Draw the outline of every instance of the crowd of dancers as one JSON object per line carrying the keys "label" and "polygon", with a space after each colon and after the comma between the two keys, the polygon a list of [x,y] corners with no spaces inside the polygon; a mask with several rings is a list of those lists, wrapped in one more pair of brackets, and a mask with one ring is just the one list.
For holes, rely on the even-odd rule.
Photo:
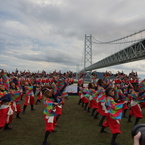
{"label": "crowd of dancers", "polygon": [[[34,105],[39,103],[43,98],[44,108],[45,132],[43,143],[43,145],[49,145],[48,141],[48,137],[51,132],[55,132],[55,127],[57,127],[57,121],[62,113],[62,109],[64,104],[64,99],[68,99],[68,94],[65,90],[66,86],[70,85],[74,83],[74,78],[76,74],[70,71],[65,73],[58,72],[54,71],[54,72],[48,74],[44,71],[36,73],[32,73],[28,71],[21,72],[16,69],[16,71],[11,73],[6,72],[3,70],[1,70],[0,77],[0,129],[6,130],[10,130],[9,124],[11,123],[16,113],[16,118],[19,119],[21,118],[21,113],[26,114],[26,109],[29,104],[31,105],[31,111],[35,110]],[[145,80],[139,81],[137,73],[132,71],[128,76],[122,72],[112,75],[111,72],[106,72],[103,79],[98,79],[95,72],[92,73],[92,82],[88,83],[87,87],[84,87],[84,79],[87,74],[81,73],[79,74],[78,83],[78,90],[79,100],[78,104],[82,106],[86,111],[91,112],[91,116],[93,116],[96,120],[98,117],[98,115],[102,116],[98,125],[101,126],[100,133],[106,133],[105,128],[108,127],[110,128],[112,134],[111,145],[120,145],[116,142],[117,134],[121,133],[120,124],[121,117],[128,118],[128,122],[132,122],[132,118],[134,115],[135,119],[134,125],[138,124],[139,120],[143,117],[142,112],[142,108],[145,108]],[[126,115],[127,109],[129,112],[129,116]]]}
{"label": "crowd of dancers", "polygon": [[9,126],[15,116],[16,113],[16,119],[21,119],[21,113],[26,114],[26,109],[29,104],[31,105],[32,114],[34,109],[34,104],[38,104],[43,98],[44,107],[44,111],[45,129],[45,133],[43,143],[43,145],[49,145],[47,141],[48,137],[51,132],[55,132],[55,128],[57,125],[57,121],[60,116],[62,113],[62,107],[64,104],[64,100],[68,98],[68,94],[65,90],[66,86],[70,85],[74,83],[74,79],[73,79],[75,75],[73,72],[69,71],[65,73],[58,72],[54,71],[54,72],[48,74],[44,71],[36,73],[32,73],[29,71],[19,72],[16,68],[16,71],[11,73],[1,70],[0,75],[0,129],[6,130],[10,130],[13,129]]}
{"label": "crowd of dancers", "polygon": [[[92,72],[92,82],[89,83],[87,87],[84,87],[84,82],[85,74],[80,74],[78,82],[78,90],[79,100],[78,104],[82,106],[86,111],[90,112],[91,109],[91,116],[93,116],[95,120],[96,118],[97,120],[99,114],[101,117],[100,121],[98,125],[99,126],[101,127],[100,132],[101,133],[106,133],[105,128],[108,127],[110,128],[112,134],[111,145],[118,145],[120,144],[116,142],[117,135],[121,133],[120,125],[120,121],[122,117],[127,118],[128,123],[133,121],[131,120],[133,116],[136,118],[134,123],[134,127],[137,123],[138,125],[139,120],[143,118],[142,109],[143,108],[145,108],[145,80],[139,81],[137,73],[132,71],[129,75],[127,75],[122,72],[119,72],[113,76],[111,72],[106,72],[103,79],[97,79],[96,73]],[[129,115],[129,116],[125,115],[128,109]]]}

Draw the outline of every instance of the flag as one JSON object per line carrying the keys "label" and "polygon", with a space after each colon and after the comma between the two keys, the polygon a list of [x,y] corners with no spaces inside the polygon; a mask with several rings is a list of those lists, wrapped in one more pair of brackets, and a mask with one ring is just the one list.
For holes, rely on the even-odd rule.
{"label": "flag", "polygon": [[4,92],[0,92],[0,98],[4,96],[4,95],[8,93],[5,91]]}
{"label": "flag", "polygon": [[[142,93],[134,92],[136,91],[132,90],[131,95],[131,97],[137,101],[138,103],[145,102],[145,97],[144,93],[140,92]],[[141,95],[142,96],[139,95],[140,93]]]}
{"label": "flag", "polygon": [[122,118],[122,113],[123,109],[121,108],[123,108],[123,104],[118,104],[120,103],[116,104],[115,109],[114,111],[114,109],[110,109],[109,113],[110,111],[110,117],[116,120],[121,120]]}
{"label": "flag", "polygon": [[45,115],[52,116],[56,116],[56,114],[53,110],[54,102],[50,100],[46,100],[48,99],[44,100],[44,104],[45,108],[43,112]]}
{"label": "flag", "polygon": [[145,91],[145,80],[144,80],[139,84],[138,88],[139,92],[141,92]]}
{"label": "flag", "polygon": [[25,86],[26,94],[26,95],[31,96],[29,95],[33,95],[33,86]]}
{"label": "flag", "polygon": [[86,86],[86,88],[83,88],[83,93],[89,94],[89,90]]}
{"label": "flag", "polygon": [[102,94],[98,95],[98,99],[97,97],[98,102],[105,102],[106,95],[105,94]]}
{"label": "flag", "polygon": [[12,93],[12,100],[17,102],[18,101],[19,101],[21,97],[21,93],[18,91],[16,91]]}
{"label": "flag", "polygon": [[64,80],[59,79],[57,82],[57,85],[60,91],[65,85]]}
{"label": "flag", "polygon": [[67,99],[68,95],[68,92],[62,92],[62,97],[66,97]]}
{"label": "flag", "polygon": [[37,87],[35,95],[37,96],[41,90],[38,88]]}
{"label": "flag", "polygon": [[109,111],[110,115],[110,117],[116,120],[121,120],[122,118],[122,114],[123,108],[122,110],[123,106],[123,103],[116,103],[112,97],[107,97],[106,102],[107,110]]}
{"label": "flag", "polygon": [[9,84],[9,80],[6,74],[4,74],[2,75],[3,81],[3,83],[6,89],[8,89],[10,85]]}
{"label": "flag", "polygon": [[128,86],[124,86],[126,87],[123,87],[123,90],[124,94],[128,94]]}
{"label": "flag", "polygon": [[100,102],[105,102],[105,96],[106,98],[105,90],[101,87],[99,86],[97,91],[96,91],[94,95],[97,96],[98,96],[97,101]]}
{"label": "flag", "polygon": [[54,95],[56,95],[58,91],[58,90],[55,84],[53,82],[52,85],[51,85],[53,89]]}

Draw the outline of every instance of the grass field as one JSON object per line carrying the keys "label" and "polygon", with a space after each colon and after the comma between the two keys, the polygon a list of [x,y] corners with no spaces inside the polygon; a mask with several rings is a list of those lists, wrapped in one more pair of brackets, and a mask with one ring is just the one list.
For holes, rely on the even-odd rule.
{"label": "grass field", "polygon": [[[78,96],[69,96],[69,100],[66,100],[65,103],[63,110],[63,115],[59,118],[58,123],[59,127],[56,128],[57,132],[53,133],[51,133],[49,137],[49,141],[50,145],[109,145],[111,137],[112,136],[108,127],[106,130],[108,133],[104,134],[100,134],[99,132],[100,128],[98,125],[99,119],[95,120],[89,115],[91,114],[83,110],[83,108],[77,104],[78,100]],[[31,111],[29,105],[26,111],[25,115],[21,114],[22,119],[13,119],[13,123],[9,126],[13,128],[11,129],[13,130],[0,130],[0,145],[42,145],[42,143],[44,135],[44,131],[43,110],[43,105],[44,104],[40,103],[37,105],[35,105],[35,111]],[[127,123],[127,119],[123,118],[121,122],[121,129],[123,133],[118,136],[117,141],[120,142],[120,145],[133,145],[133,141],[131,137],[131,133],[130,133],[133,126],[133,123]],[[141,119],[139,123],[145,123],[145,119]]]}

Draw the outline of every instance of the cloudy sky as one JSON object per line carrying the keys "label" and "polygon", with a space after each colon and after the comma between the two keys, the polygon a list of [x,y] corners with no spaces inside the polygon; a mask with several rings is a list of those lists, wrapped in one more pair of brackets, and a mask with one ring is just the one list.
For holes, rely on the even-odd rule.
{"label": "cloudy sky", "polygon": [[[102,41],[107,41],[116,39],[139,31],[145,28],[144,1],[130,0],[0,0],[0,67],[10,71],[14,71],[16,67],[20,70],[24,70],[24,69],[36,72],[38,70],[45,70],[48,72],[55,70],[60,70],[65,71],[70,70],[75,71],[83,68],[83,58],[84,40],[85,34],[89,35],[92,34],[93,38]],[[101,71],[109,70],[113,72],[119,71],[123,71],[127,73],[133,70],[137,71],[141,75],[145,73],[144,61],[142,61],[96,70]],[[109,45],[105,46],[93,44],[93,63],[98,61],[114,51],[114,52],[121,47],[120,45],[114,47]]]}

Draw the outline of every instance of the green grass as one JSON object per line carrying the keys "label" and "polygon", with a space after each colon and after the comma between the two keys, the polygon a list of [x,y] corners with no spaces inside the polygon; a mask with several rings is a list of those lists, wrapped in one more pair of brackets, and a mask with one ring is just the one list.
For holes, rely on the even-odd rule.
{"label": "green grass", "polygon": [[[69,96],[69,100],[66,100],[65,103],[63,110],[63,115],[59,118],[58,123],[59,127],[55,129],[58,131],[55,133],[51,133],[49,137],[49,143],[52,145],[109,145],[111,137],[112,136],[110,131],[109,128],[106,128],[107,134],[101,134],[99,133],[100,127],[98,126],[99,120],[100,119],[94,120],[90,115],[90,114],[83,110],[81,106],[77,104],[78,100],[78,96]],[[43,105],[44,104],[40,103],[37,105],[35,105],[35,111],[30,111],[30,105],[26,110],[26,115],[20,114],[22,118],[23,119],[13,119],[13,123],[9,125],[13,129],[11,130],[6,130],[8,131],[0,130],[0,145],[42,145],[42,143],[45,131],[44,130],[43,109]],[[127,119],[122,118],[121,125],[122,134],[118,135],[117,141],[120,142],[120,145],[133,145],[133,141],[131,137],[131,131],[133,124],[134,123],[127,123]],[[145,119],[141,119],[139,123],[145,123]],[[135,121],[134,118],[133,121]]]}

